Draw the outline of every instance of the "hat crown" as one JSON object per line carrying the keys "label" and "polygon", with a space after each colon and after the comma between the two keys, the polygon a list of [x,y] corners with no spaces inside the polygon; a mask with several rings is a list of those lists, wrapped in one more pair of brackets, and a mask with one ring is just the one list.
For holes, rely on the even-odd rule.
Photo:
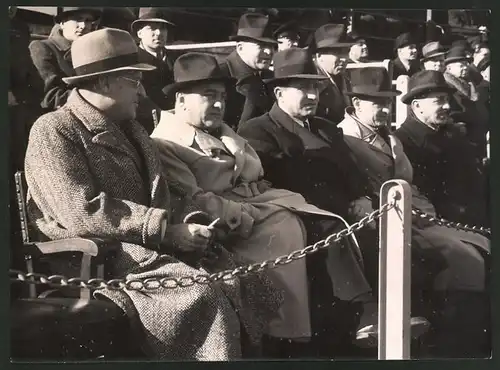
{"label": "hat crown", "polygon": [[392,91],[392,81],[390,81],[388,74],[385,68],[379,67],[369,67],[365,68],[357,68],[352,70],[350,74],[350,85],[353,93],[367,94],[374,93]]}
{"label": "hat crown", "polygon": [[274,78],[285,78],[289,76],[305,74],[316,74],[310,53],[305,49],[293,47],[288,49],[280,51],[274,54],[273,58],[274,72]]}
{"label": "hat crown", "polygon": [[138,19],[151,19],[155,18],[164,19],[166,18],[166,15],[161,8],[153,7],[143,7],[145,8],[140,8],[139,12],[139,16]]}
{"label": "hat crown", "polygon": [[441,42],[435,41],[434,41],[427,43],[422,49],[423,58],[424,57],[426,57],[437,52],[442,52],[445,50],[444,49],[440,43]]}
{"label": "hat crown", "polygon": [[417,40],[415,39],[411,33],[407,32],[406,33],[400,34],[395,40],[395,44],[394,49],[396,50],[405,46],[413,44],[417,44]]}
{"label": "hat crown", "polygon": [[237,36],[258,37],[269,36],[270,32],[269,27],[269,16],[258,13],[246,13],[241,16],[239,20],[238,27]]}
{"label": "hat crown", "polygon": [[110,28],[106,28],[86,34],[80,37],[73,42],[71,48],[72,63],[75,70],[80,67],[99,62],[113,58],[117,58],[129,55],[137,54],[138,50],[136,45],[131,35],[127,32],[122,30]]}
{"label": "hat crown", "polygon": [[443,75],[441,72],[430,70],[424,70],[416,73],[409,79],[408,86],[408,92],[414,90],[419,87],[426,86],[430,88],[435,88],[444,87],[448,86]]}
{"label": "hat crown", "polygon": [[216,58],[209,54],[192,52],[184,54],[175,61],[173,69],[174,79],[176,83],[183,82],[195,81],[213,78],[220,78],[224,77]]}
{"label": "hat crown", "polygon": [[327,24],[318,28],[315,33],[316,41],[324,40],[327,39],[331,39],[337,41],[341,40],[342,36],[346,36],[346,27],[342,24]]}
{"label": "hat crown", "polygon": [[455,46],[450,49],[446,55],[446,59],[455,58],[460,58],[467,59],[471,56],[469,51],[466,47],[462,46]]}

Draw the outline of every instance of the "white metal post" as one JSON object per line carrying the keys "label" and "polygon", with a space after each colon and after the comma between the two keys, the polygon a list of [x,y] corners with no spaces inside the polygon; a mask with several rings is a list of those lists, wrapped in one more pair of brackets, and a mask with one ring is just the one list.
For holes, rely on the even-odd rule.
{"label": "white metal post", "polygon": [[397,199],[397,206],[391,209],[380,217],[379,237],[380,248],[379,253],[379,331],[378,354],[379,360],[400,359],[409,359],[411,339],[410,327],[411,283],[411,212],[412,202],[410,185],[404,180],[390,180],[382,185],[380,195],[380,207],[393,199]]}

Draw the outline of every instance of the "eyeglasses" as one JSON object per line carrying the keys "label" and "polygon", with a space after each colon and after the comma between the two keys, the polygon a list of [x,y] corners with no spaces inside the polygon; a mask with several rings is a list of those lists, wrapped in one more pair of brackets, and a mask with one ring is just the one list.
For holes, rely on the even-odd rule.
{"label": "eyeglasses", "polygon": [[141,86],[141,80],[138,80],[130,78],[124,76],[120,76],[118,77],[129,82],[133,84],[134,84],[137,89]]}

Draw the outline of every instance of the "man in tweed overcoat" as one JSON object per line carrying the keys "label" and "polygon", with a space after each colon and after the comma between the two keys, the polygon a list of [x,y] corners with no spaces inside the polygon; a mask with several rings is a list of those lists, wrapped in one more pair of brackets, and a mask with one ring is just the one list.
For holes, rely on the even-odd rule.
{"label": "man in tweed overcoat", "polygon": [[[50,239],[77,237],[98,237],[119,242],[121,247],[111,266],[113,277],[141,278],[194,276],[201,271],[173,257],[179,252],[204,251],[210,242],[211,232],[206,226],[181,223],[183,214],[189,210],[181,197],[171,194],[158,160],[158,156],[145,129],[135,121],[137,103],[142,87],[140,83],[141,73],[155,67],[137,62],[137,47],[128,32],[115,29],[103,29],[83,36],[74,42],[71,51],[76,75],[64,79],[65,83],[77,86],[69,95],[67,103],[60,109],[40,117],[31,130],[25,165],[29,213],[40,232]],[[135,340],[141,344],[146,355],[157,358],[201,360],[226,360],[240,358],[242,354],[241,337],[243,330],[254,342],[259,340],[259,322],[254,319],[263,317],[266,310],[276,310],[278,306],[265,306],[272,292],[262,279],[242,280],[174,289],[159,289],[151,291],[98,291],[113,301],[127,313],[136,332]],[[222,268],[232,268],[230,259],[223,253],[218,264],[226,262]],[[210,267],[217,269],[217,260]],[[256,286],[263,288],[255,293]],[[246,286],[240,290],[240,282]]]}

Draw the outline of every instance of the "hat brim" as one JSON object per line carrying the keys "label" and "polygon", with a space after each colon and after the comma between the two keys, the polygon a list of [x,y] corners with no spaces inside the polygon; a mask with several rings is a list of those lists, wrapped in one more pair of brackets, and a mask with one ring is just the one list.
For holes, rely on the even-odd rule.
{"label": "hat brim", "polygon": [[202,79],[186,81],[174,83],[168,85],[163,88],[162,91],[165,96],[169,96],[174,93],[175,93],[184,88],[198,85],[198,84],[214,82],[219,82],[223,83],[227,86],[235,82],[237,80],[232,77],[221,76],[221,77],[206,78]]}
{"label": "hat brim", "polygon": [[473,58],[463,57],[452,57],[444,60],[444,63],[447,64],[460,61],[469,61]]}
{"label": "hat brim", "polygon": [[338,43],[330,45],[325,45],[317,46],[313,44],[312,47],[313,47],[315,51],[328,50],[332,50],[346,48],[350,47],[356,44],[356,42],[344,42],[342,43]]}
{"label": "hat brim", "polygon": [[156,69],[155,66],[144,63],[138,63],[133,65],[117,68],[105,71],[97,72],[78,76],[66,77],[62,78],[63,82],[69,85],[74,85],[80,82],[102,75],[107,75],[115,72],[124,71],[151,71]]}
{"label": "hat brim", "polygon": [[370,92],[346,92],[345,94],[348,96],[356,96],[375,97],[386,97],[388,98],[398,96],[402,94],[402,92],[398,90],[392,90],[390,91]]}
{"label": "hat brim", "polygon": [[[267,85],[275,85],[278,83],[283,82],[287,82],[291,80],[311,80],[322,81],[328,79],[328,77],[323,75],[309,74],[295,74],[297,75],[292,75],[284,77],[280,77],[267,79],[263,79],[263,82]],[[238,80],[238,84],[244,83],[244,79],[243,79],[239,81]]]}
{"label": "hat brim", "polygon": [[442,51],[444,52],[440,52],[427,56],[428,57],[423,57],[421,58],[421,62],[424,62],[439,56],[445,55],[446,53],[446,51]]}
{"label": "hat brim", "polygon": [[455,89],[449,86],[441,86],[431,85],[427,84],[429,85],[424,85],[418,86],[401,97],[401,101],[405,104],[410,104],[413,99],[417,96],[421,95],[425,93],[440,92],[446,92],[450,94],[454,92],[456,90]]}
{"label": "hat brim", "polygon": [[134,33],[136,32],[136,28],[139,24],[144,23],[162,23],[167,25],[171,27],[175,27],[177,26],[173,23],[164,19],[160,18],[152,18],[148,19],[138,19],[133,22],[132,23],[130,27],[131,27],[131,31]]}
{"label": "hat brim", "polygon": [[278,43],[277,41],[271,38],[267,37],[254,37],[238,35],[234,35],[229,37],[229,40],[234,41],[243,41],[258,42],[277,45]]}
{"label": "hat brim", "polygon": [[65,12],[63,12],[59,14],[54,16],[54,19],[55,23],[59,23],[65,18],[69,16],[70,14],[84,12],[91,13],[94,17],[94,21],[95,21],[99,20],[102,16],[103,14],[102,10],[97,9],[83,8],[81,9],[76,10],[72,10]]}

